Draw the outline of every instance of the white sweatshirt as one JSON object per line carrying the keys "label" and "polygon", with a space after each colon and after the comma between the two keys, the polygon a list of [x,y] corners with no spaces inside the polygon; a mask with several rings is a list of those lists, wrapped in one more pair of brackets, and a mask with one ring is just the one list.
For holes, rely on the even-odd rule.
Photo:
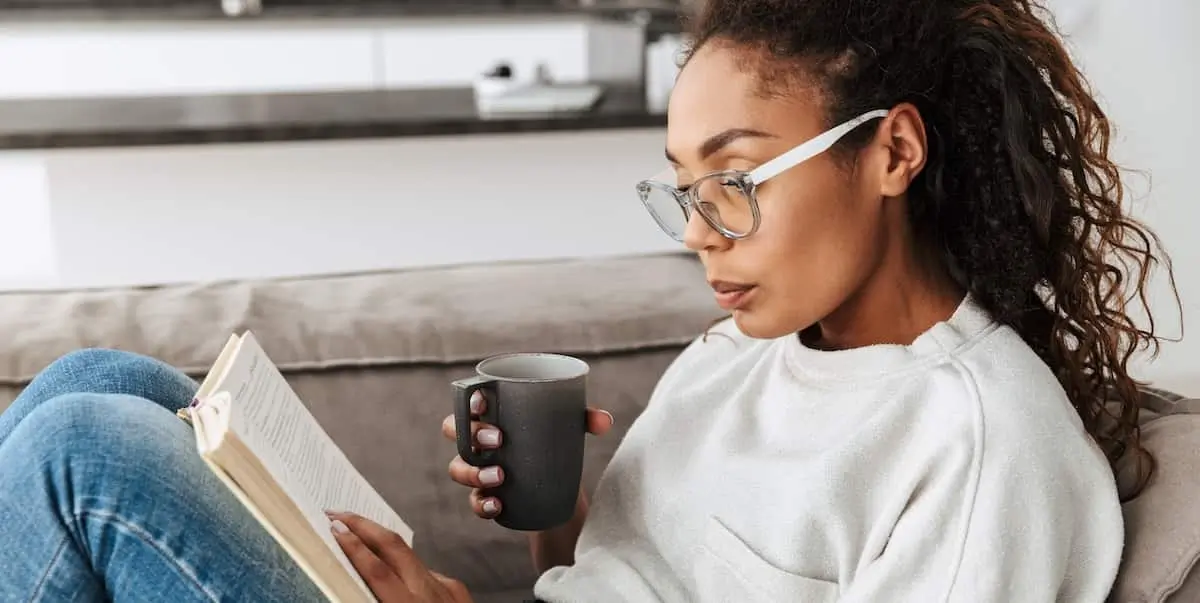
{"label": "white sweatshirt", "polygon": [[908,346],[886,344],[829,353],[805,347],[796,335],[768,341],[747,338],[728,320],[689,347],[665,373],[642,416],[631,427],[599,483],[572,567],[553,568],[541,577],[534,592],[542,601],[615,603],[623,601],[711,602],[894,603],[1102,603],[1113,583],[1123,548],[1123,523],[1113,475],[1050,371],[1011,329],[997,325],[969,296],[949,321],[937,324]]}

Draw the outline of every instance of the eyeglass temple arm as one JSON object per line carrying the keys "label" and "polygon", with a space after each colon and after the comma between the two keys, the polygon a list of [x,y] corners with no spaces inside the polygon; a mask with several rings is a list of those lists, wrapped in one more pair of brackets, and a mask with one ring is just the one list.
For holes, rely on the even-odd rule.
{"label": "eyeglass temple arm", "polygon": [[826,151],[845,135],[862,124],[872,119],[886,117],[890,112],[882,109],[869,112],[843,123],[763,164],[749,173],[750,180],[755,184],[759,184],[808,159]]}

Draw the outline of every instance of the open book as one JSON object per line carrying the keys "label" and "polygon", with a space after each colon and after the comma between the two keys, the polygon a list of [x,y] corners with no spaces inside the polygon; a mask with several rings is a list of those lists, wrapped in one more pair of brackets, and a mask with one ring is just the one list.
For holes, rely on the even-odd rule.
{"label": "open book", "polygon": [[333,603],[376,601],[333,537],[325,510],[356,512],[399,534],[411,545],[412,531],[368,482],[364,479],[306,408],[250,332],[230,339],[199,389],[193,405],[181,413],[194,427],[198,452],[215,474],[222,480]]}

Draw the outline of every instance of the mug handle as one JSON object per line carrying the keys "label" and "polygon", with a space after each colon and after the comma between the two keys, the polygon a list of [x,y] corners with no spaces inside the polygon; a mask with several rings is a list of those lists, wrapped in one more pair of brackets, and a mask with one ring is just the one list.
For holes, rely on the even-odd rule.
{"label": "mug handle", "polygon": [[[494,379],[477,376],[452,382],[455,392],[455,409],[456,443],[460,457],[469,464],[478,467],[494,464],[495,450],[476,451],[473,446],[470,425],[471,418],[470,407],[470,398],[475,391],[487,389],[493,389]],[[499,402],[494,395],[489,398],[486,410],[481,419],[490,422],[494,422]]]}

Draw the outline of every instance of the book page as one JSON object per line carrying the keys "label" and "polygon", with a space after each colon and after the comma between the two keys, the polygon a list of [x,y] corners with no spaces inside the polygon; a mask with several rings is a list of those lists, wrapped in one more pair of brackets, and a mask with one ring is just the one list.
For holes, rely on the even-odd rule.
{"label": "book page", "polygon": [[411,545],[412,531],[358,471],[313,417],[251,334],[247,332],[235,361],[230,366],[220,387],[232,396],[231,430],[260,460],[349,572],[357,579],[358,575],[330,532],[326,510],[350,511],[366,517],[399,534]]}

